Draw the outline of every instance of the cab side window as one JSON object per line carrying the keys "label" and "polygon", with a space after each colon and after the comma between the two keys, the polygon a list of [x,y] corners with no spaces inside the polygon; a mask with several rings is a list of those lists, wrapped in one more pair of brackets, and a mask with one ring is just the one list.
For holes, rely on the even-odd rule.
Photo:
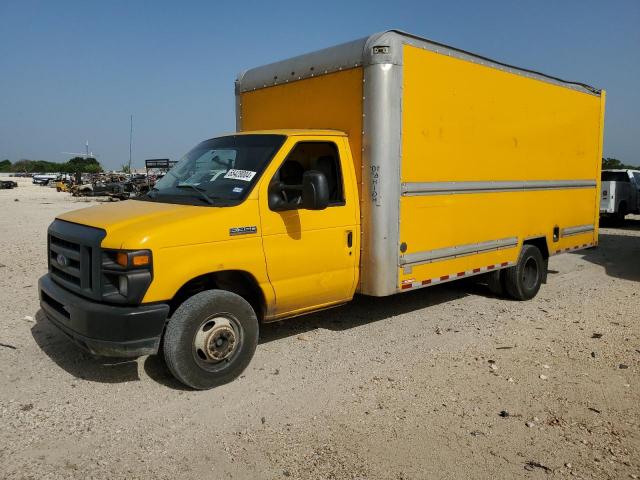
{"label": "cab side window", "polygon": [[269,195],[279,197],[270,199],[270,204],[279,204],[278,211],[298,209],[302,204],[302,181],[304,173],[308,171],[317,171],[323,173],[327,180],[329,188],[329,207],[345,205],[341,168],[337,146],[332,142],[313,142],[300,142],[295,146],[272,179],[270,184]]}

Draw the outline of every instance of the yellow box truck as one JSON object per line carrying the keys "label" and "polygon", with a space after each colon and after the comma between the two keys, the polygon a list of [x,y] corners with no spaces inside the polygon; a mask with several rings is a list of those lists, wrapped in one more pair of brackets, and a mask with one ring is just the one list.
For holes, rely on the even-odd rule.
{"label": "yellow box truck", "polygon": [[483,273],[494,290],[521,301],[534,297],[545,280],[549,256],[596,245],[605,92],[583,84],[516,67],[398,31],[389,31],[245,72],[236,81],[237,132],[204,141],[191,150],[148,194],[122,204],[106,204],[63,214],[52,223],[48,232],[49,273],[40,279],[41,306],[47,317],[76,343],[96,355],[133,356],[162,352],[173,375],[188,386],[202,390],[230,381],[244,370],[256,349],[260,324],[344,304],[355,295],[387,296]]}

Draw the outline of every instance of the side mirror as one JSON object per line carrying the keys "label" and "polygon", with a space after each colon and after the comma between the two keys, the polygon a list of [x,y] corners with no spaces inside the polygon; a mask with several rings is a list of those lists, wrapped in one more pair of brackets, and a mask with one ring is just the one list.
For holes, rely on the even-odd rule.
{"label": "side mirror", "polygon": [[303,209],[314,210],[321,210],[326,209],[329,203],[329,190],[327,178],[322,172],[311,170],[303,173],[302,196]]}
{"label": "side mirror", "polygon": [[269,187],[268,192],[268,202],[270,210],[275,211],[284,211],[290,209],[289,204],[284,200],[282,192],[282,186],[280,182],[272,182]]}

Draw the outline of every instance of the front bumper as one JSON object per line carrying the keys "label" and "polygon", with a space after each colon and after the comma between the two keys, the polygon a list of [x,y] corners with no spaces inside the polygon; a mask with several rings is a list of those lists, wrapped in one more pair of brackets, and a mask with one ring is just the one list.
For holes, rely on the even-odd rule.
{"label": "front bumper", "polygon": [[90,301],[69,291],[55,283],[48,273],[39,280],[40,305],[47,318],[59,329],[83,349],[95,355],[114,357],[134,357],[157,353],[163,331],[169,312],[169,305],[159,304],[132,306],[116,306]]}

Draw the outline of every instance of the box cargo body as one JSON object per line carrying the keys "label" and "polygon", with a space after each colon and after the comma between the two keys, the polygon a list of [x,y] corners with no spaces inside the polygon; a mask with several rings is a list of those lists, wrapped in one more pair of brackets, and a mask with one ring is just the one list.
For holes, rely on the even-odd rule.
{"label": "box cargo body", "polygon": [[297,128],[335,129],[347,132],[355,164],[361,205],[362,248],[358,292],[369,295],[382,296],[514,265],[524,242],[534,242],[548,255],[597,244],[601,156],[605,94],[592,87],[521,69],[397,31],[390,31],[242,73],[236,81],[237,130]]}

